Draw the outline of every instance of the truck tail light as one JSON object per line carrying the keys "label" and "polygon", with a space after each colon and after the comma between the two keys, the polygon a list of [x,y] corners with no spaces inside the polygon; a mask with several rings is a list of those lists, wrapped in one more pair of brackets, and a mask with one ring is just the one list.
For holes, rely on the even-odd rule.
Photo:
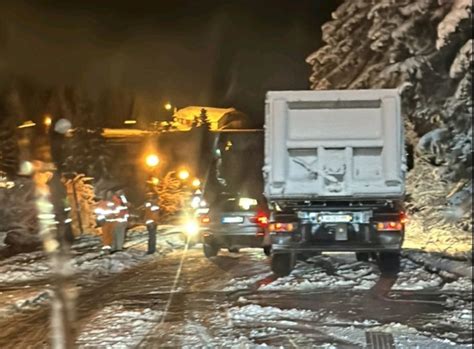
{"label": "truck tail light", "polygon": [[295,230],[296,226],[295,224],[291,223],[272,223],[270,224],[269,225],[269,231],[272,232],[291,232]]}
{"label": "truck tail light", "polygon": [[392,221],[388,221],[390,222],[380,222],[376,223],[376,229],[379,231],[401,231],[403,228],[403,224],[400,222]]}
{"label": "truck tail light", "polygon": [[210,217],[206,215],[205,215],[201,217],[200,222],[203,224],[209,224],[210,222]]}
{"label": "truck tail light", "polygon": [[400,223],[405,224],[407,222],[408,218],[406,214],[406,212],[402,211],[400,213]]}

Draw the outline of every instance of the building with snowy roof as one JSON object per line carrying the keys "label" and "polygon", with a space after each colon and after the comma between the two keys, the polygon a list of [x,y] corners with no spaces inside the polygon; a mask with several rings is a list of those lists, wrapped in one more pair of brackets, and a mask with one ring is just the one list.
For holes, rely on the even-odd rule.
{"label": "building with snowy roof", "polygon": [[177,110],[173,115],[175,126],[179,129],[187,129],[191,128],[194,121],[201,113],[202,109],[206,110],[207,117],[212,130],[219,130],[229,128],[245,128],[248,123],[248,117],[243,113],[233,108],[220,108],[197,106],[190,106]]}

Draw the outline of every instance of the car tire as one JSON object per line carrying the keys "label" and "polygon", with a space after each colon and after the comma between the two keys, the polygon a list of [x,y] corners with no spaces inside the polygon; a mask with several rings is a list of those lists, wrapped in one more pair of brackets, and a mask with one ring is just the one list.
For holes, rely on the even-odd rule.
{"label": "car tire", "polygon": [[217,256],[219,249],[220,248],[215,245],[206,243],[203,244],[203,249],[204,255],[208,258],[214,257]]}
{"label": "car tire", "polygon": [[240,249],[239,251],[239,248],[228,248],[228,251],[231,253],[239,253]]}
{"label": "car tire", "polygon": [[378,264],[381,271],[381,272],[386,273],[398,273],[400,269],[400,253],[398,252],[381,252],[378,256]]}
{"label": "car tire", "polygon": [[357,261],[362,262],[368,262],[370,258],[370,254],[365,252],[356,252],[356,257]]}
{"label": "car tire", "polygon": [[293,264],[291,254],[289,253],[277,253],[272,256],[271,264],[271,268],[274,274],[280,277],[282,276],[286,276],[290,274],[293,268]]}
{"label": "car tire", "polygon": [[271,246],[266,246],[264,247],[263,248],[264,254],[267,256],[271,256],[272,249]]}

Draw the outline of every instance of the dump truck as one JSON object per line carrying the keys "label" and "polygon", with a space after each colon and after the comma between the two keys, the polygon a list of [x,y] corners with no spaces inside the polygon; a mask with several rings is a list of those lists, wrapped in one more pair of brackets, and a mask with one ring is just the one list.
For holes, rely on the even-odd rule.
{"label": "dump truck", "polygon": [[274,273],[281,276],[289,275],[298,257],[306,258],[325,252],[355,252],[358,260],[375,259],[384,271],[397,271],[400,263],[400,251],[404,238],[405,222],[404,203],[406,163],[401,105],[399,91],[395,89],[377,89],[373,90],[277,91],[268,92],[266,96],[265,127],[264,191],[271,213],[268,228],[268,235],[272,245],[272,257],[271,266]]}

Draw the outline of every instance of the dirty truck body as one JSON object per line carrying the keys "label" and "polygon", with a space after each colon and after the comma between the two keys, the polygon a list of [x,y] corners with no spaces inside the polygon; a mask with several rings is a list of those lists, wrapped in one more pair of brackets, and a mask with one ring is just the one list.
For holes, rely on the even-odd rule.
{"label": "dirty truck body", "polygon": [[356,252],[359,259],[366,260],[370,257],[374,257],[388,268],[394,268],[399,264],[398,253],[403,242],[404,230],[403,200],[405,189],[405,170],[404,137],[400,98],[396,89],[376,90],[300,91],[282,91],[268,92],[266,97],[265,160],[263,171],[265,186],[264,192],[271,209],[269,232],[273,250],[272,267],[275,273],[283,275],[290,273],[297,256],[306,256],[324,251],[347,251]]}

